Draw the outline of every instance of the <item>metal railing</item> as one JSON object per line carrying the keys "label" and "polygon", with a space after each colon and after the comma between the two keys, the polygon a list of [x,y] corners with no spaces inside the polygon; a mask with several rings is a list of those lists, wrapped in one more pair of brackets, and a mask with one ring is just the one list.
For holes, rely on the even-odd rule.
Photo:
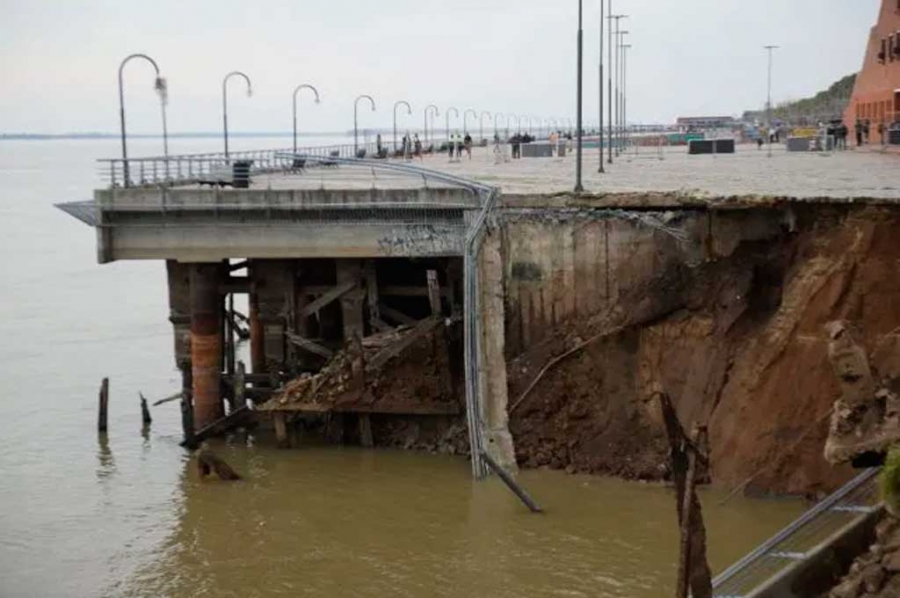
{"label": "metal railing", "polygon": [[713,581],[713,597],[718,598],[743,598],[796,563],[808,559],[819,545],[833,534],[861,515],[865,515],[878,509],[879,498],[876,484],[878,468],[872,468],[864,471],[837,491],[819,503],[777,534],[722,572]]}

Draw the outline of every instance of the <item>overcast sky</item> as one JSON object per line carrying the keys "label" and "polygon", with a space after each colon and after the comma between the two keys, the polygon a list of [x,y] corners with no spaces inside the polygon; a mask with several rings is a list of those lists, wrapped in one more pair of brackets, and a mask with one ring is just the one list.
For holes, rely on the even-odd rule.
{"label": "overcast sky", "polygon": [[[423,106],[435,102],[443,113],[446,106],[545,117],[574,117],[577,0],[0,0],[0,132],[116,131],[118,127],[117,67],[128,53],[143,52],[155,57],[170,85],[169,131],[218,131],[221,127],[221,79],[229,70],[242,69],[253,79],[254,95],[247,99],[237,79],[230,83],[229,116],[232,131],[290,131],[292,90],[298,83],[313,83],[321,91],[323,103],[315,107],[309,96],[301,95],[300,127],[308,131],[342,131],[352,128],[353,100],[361,92],[375,96],[377,113],[360,104],[361,127],[391,127],[393,102],[405,98],[414,108],[413,124],[421,123]],[[732,114],[764,105],[766,90],[765,44],[781,44],[775,58],[774,101],[806,96],[859,69],[869,30],[875,21],[881,0],[613,0],[614,11],[631,15],[622,25],[629,31],[629,120],[633,122],[669,122],[679,115]],[[159,109],[152,87],[152,71],[148,64],[132,62],[126,70],[126,104],[131,132],[158,132]],[[599,0],[585,0],[585,100],[590,119],[596,121]]]}

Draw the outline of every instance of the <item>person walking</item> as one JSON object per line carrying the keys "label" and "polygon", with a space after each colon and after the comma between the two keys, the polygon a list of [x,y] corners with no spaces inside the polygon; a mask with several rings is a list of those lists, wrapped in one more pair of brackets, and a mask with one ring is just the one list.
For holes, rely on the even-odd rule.
{"label": "person walking", "polygon": [[469,160],[473,159],[472,158],[472,150],[473,140],[470,134],[466,132],[464,140],[464,147],[467,154]]}
{"label": "person walking", "polygon": [[855,124],[855,133],[856,137],[857,147],[861,147],[863,144],[863,125],[861,120],[857,120]]}
{"label": "person walking", "polygon": [[414,149],[415,155],[418,159],[423,160],[422,143],[418,135],[419,134],[415,134],[413,144],[414,142]]}

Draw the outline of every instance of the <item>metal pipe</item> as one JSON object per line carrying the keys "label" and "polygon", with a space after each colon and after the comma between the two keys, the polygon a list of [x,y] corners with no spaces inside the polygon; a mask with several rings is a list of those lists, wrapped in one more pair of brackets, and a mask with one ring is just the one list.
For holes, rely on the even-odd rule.
{"label": "metal pipe", "polygon": [[309,84],[301,84],[296,87],[293,92],[293,151],[295,155],[297,152],[297,97],[300,90],[305,88],[311,90],[315,95],[315,103],[320,104],[320,97],[316,88]]}
{"label": "metal pipe", "polygon": [[361,99],[367,99],[371,102],[372,112],[376,111],[375,101],[371,96],[364,94],[357,97],[354,103],[354,157],[357,157],[359,153],[358,142],[358,104]]}
{"label": "metal pipe", "polygon": [[397,110],[398,106],[403,105],[407,106],[408,111],[408,115],[412,116],[412,110],[410,104],[403,100],[395,102],[393,109],[393,150],[396,154],[397,148]]}
{"label": "metal pipe", "polygon": [[[161,99],[164,149],[165,157],[168,158],[167,128],[166,114],[167,88],[165,80],[161,77],[160,70],[155,60],[145,54],[136,53],[128,56],[120,63],[118,75],[120,110],[121,143],[122,149],[123,171],[123,186],[128,187],[130,183],[126,135],[126,124],[124,102],[124,93],[123,70],[126,64],[132,59],[139,58],[148,61],[153,67],[156,73],[156,77],[154,86]],[[116,183],[113,178],[112,184]]]}
{"label": "metal pipe", "polygon": [[227,83],[230,78],[234,76],[240,76],[247,82],[247,94],[249,98],[252,94],[252,85],[248,76],[242,72],[238,71],[232,71],[225,76],[222,83],[223,113],[224,143],[226,161],[229,156],[228,128],[227,105]]}

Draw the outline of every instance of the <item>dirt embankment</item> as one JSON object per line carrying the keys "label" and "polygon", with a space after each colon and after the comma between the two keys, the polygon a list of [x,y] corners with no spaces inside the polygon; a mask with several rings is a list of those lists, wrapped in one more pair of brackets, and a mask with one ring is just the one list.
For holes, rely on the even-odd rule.
{"label": "dirt embankment", "polygon": [[[889,209],[820,207],[798,209],[795,227],[767,240],[742,243],[729,254],[697,265],[673,267],[642,288],[633,288],[609,311],[591,319],[565,322],[552,336],[509,362],[511,427],[520,464],[655,480],[667,477],[665,444],[653,392],[663,390],[672,397],[683,423],[708,423],[711,441],[713,482],[726,487],[744,487],[750,492],[815,494],[833,489],[849,476],[849,469],[833,468],[821,457],[831,408],[840,391],[828,360],[825,323],[838,319],[850,320],[862,331],[874,368],[883,373],[900,373],[897,331],[900,325],[900,243],[896,243],[900,214]],[[523,401],[518,400],[549,359],[605,330],[611,331],[550,369]]]}

